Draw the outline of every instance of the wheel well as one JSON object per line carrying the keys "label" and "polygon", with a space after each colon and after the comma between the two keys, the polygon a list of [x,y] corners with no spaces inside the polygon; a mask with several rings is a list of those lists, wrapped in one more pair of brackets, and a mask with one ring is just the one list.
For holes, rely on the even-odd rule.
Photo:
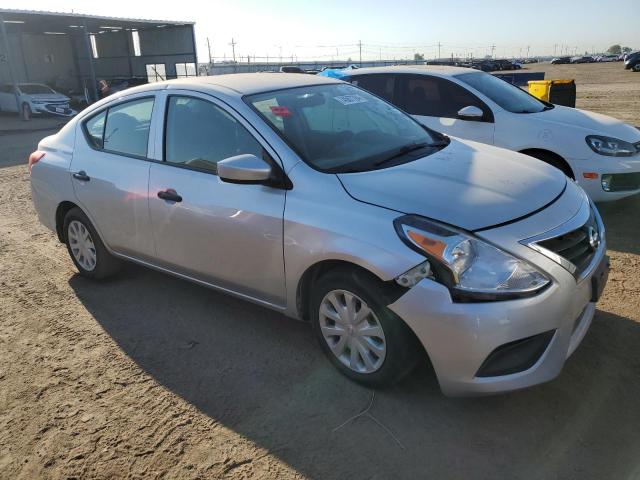
{"label": "wheel well", "polygon": [[309,267],[302,276],[298,284],[296,295],[297,310],[303,320],[309,320],[308,316],[310,305],[312,288],[315,281],[328,272],[335,269],[342,268],[351,270],[360,274],[369,276],[379,282],[381,287],[381,292],[385,299],[386,304],[392,303],[404,293],[407,289],[399,285],[394,281],[384,281],[370,271],[358,265],[351,262],[340,260],[324,260]]}
{"label": "wheel well", "polygon": [[73,203],[68,201],[64,201],[59,204],[57,208],[55,216],[56,224],[56,231],[59,241],[63,243],[65,242],[65,238],[63,229],[64,223],[64,219],[68,211],[78,206]]}
{"label": "wheel well", "polygon": [[561,170],[566,175],[572,179],[576,179],[571,167],[564,158],[557,154],[548,150],[533,148],[531,149],[526,149],[519,152],[536,158]]}

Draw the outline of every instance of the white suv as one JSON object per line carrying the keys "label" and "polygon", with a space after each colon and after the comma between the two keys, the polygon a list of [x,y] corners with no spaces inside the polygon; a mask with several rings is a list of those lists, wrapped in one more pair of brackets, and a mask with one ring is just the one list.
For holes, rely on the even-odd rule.
{"label": "white suv", "polygon": [[468,68],[425,66],[404,66],[398,67],[367,68],[351,71],[342,78],[387,100],[411,114],[424,125],[445,134],[494,145],[530,155],[557,167],[583,187],[594,201],[616,200],[640,192],[640,130],[608,116],[543,102],[524,91],[492,75]]}

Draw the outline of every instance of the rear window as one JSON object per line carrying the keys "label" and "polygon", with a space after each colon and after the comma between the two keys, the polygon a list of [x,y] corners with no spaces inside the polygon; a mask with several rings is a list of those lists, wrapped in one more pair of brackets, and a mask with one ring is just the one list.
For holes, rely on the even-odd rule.
{"label": "rear window", "polygon": [[92,117],[85,122],[84,126],[88,141],[95,148],[119,154],[138,157],[146,157],[151,117],[155,98],[145,98],[122,103],[109,108]]}

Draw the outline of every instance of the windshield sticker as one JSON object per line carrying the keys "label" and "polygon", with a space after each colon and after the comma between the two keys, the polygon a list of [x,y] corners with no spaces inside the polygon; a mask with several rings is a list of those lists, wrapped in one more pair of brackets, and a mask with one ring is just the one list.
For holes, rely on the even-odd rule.
{"label": "windshield sticker", "polygon": [[270,109],[273,114],[280,117],[290,117],[292,114],[288,107],[284,106],[271,106]]}
{"label": "windshield sticker", "polygon": [[359,95],[355,94],[356,95],[349,95],[337,96],[333,98],[344,105],[349,105],[361,103],[365,103],[368,101],[367,100]]}

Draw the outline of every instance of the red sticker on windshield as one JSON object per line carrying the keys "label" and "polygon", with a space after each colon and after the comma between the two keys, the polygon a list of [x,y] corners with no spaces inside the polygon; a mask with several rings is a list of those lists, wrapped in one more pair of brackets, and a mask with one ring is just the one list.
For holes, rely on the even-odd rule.
{"label": "red sticker on windshield", "polygon": [[290,117],[292,114],[288,108],[289,107],[283,106],[271,106],[270,108],[272,113],[277,116],[284,117]]}

